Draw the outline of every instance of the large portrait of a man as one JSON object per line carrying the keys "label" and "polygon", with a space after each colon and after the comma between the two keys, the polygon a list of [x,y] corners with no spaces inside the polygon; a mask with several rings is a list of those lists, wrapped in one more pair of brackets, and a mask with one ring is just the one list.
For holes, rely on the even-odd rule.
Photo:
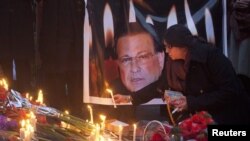
{"label": "large portrait of a man", "polygon": [[[174,24],[180,23],[185,25],[191,30],[192,34],[200,35],[224,50],[223,45],[222,38],[224,34],[222,28],[223,6],[221,1],[211,0],[202,1],[192,0],[158,0],[154,1],[124,0],[123,1],[111,0],[106,1],[100,0],[85,0],[84,30],[83,39],[84,40],[83,59],[83,81],[84,85],[83,87],[84,97],[83,101],[86,103],[93,103],[107,105],[112,105],[111,93],[106,89],[111,89],[113,94],[118,93],[126,94],[132,92],[136,92],[141,90],[158,80],[161,75],[163,69],[165,55],[162,45],[162,36],[164,31],[169,27]],[[159,104],[157,100],[150,104]],[[213,18],[215,15],[220,18]]]}

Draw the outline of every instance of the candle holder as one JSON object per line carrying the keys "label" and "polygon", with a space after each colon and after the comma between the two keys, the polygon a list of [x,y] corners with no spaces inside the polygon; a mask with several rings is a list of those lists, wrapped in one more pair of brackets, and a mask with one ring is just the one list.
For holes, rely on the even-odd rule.
{"label": "candle holder", "polygon": [[153,124],[157,124],[161,126],[159,127],[163,129],[162,130],[165,135],[165,136],[169,136],[168,135],[165,129],[163,124],[159,121],[155,120],[151,120],[153,121],[148,122],[144,129],[142,139],[143,141],[147,141],[151,140],[152,136],[152,133],[148,134],[147,133],[148,129],[150,131],[151,130],[155,131],[157,129],[151,129],[157,126],[152,126]]}

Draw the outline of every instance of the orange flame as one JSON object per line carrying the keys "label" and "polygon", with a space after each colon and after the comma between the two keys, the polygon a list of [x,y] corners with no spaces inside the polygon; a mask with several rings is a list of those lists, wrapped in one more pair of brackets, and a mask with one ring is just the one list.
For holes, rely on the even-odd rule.
{"label": "orange flame", "polygon": [[113,18],[110,6],[108,5],[110,4],[106,4],[104,10],[103,22],[104,27],[105,41],[105,47],[108,47],[109,45],[113,45],[113,39],[114,33],[113,35],[114,31]]}
{"label": "orange flame", "polygon": [[175,5],[173,5],[170,11],[168,16],[167,27],[168,28],[173,25],[177,24],[178,23],[177,18],[176,8]]}

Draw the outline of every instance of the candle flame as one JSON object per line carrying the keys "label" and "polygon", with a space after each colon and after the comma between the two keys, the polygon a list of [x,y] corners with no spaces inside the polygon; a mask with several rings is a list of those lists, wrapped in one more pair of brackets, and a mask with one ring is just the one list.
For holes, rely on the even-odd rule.
{"label": "candle flame", "polygon": [[7,81],[3,78],[4,79],[0,80],[0,85],[3,86],[5,90],[8,90],[8,85]]}
{"label": "candle flame", "polygon": [[112,90],[110,89],[106,89],[107,92],[112,93]]}
{"label": "candle flame", "polygon": [[114,98],[112,90],[107,88],[106,91],[110,93],[112,101],[113,101],[114,107],[115,108],[117,108]]}
{"label": "candle flame", "polygon": [[189,8],[189,4],[188,4],[187,0],[184,0],[185,16],[186,14],[187,25],[193,36],[194,35],[198,35],[198,33],[194,22]]}
{"label": "candle flame", "polygon": [[36,102],[40,102],[38,103],[43,104],[43,95],[42,90],[39,90],[38,96]]}
{"label": "candle flame", "polygon": [[122,125],[119,125],[119,131],[122,131],[123,127]]}
{"label": "candle flame", "polygon": [[88,110],[89,108],[90,116],[90,123],[94,123],[93,118],[93,111],[91,106],[89,105],[87,105]]}
{"label": "candle flame", "polygon": [[167,27],[168,28],[173,25],[177,24],[178,23],[177,18],[176,8],[175,5],[173,5],[170,11],[168,16]]}
{"label": "candle flame", "polygon": [[25,97],[28,99],[29,99],[29,92],[28,94],[27,92]]}
{"label": "candle flame", "polygon": [[31,97],[30,95],[29,100],[32,101],[33,99],[32,95]]}
{"label": "candle flame", "polygon": [[89,109],[91,109],[93,108],[89,105],[87,105],[88,110]]}
{"label": "candle flame", "polygon": [[106,81],[104,81],[104,84],[107,89],[109,87],[109,83]]}
{"label": "candle flame", "polygon": [[69,115],[69,111],[67,110],[66,110],[63,112],[67,115]]}
{"label": "candle flame", "polygon": [[106,119],[106,116],[104,115],[100,115],[100,119],[103,121],[107,120]]}
{"label": "candle flame", "polygon": [[32,118],[36,117],[34,113],[31,111],[30,114],[31,119]]}
{"label": "candle flame", "polygon": [[135,124],[133,124],[134,129],[136,129],[137,125]]}
{"label": "candle flame", "polygon": [[103,23],[104,28],[105,40],[105,47],[108,47],[109,45],[113,45],[113,38],[114,34],[113,36],[114,31],[113,18],[112,14],[111,9],[108,3],[105,6],[104,10]]}
{"label": "candle flame", "polygon": [[21,127],[24,128],[25,124],[25,120],[21,120]]}

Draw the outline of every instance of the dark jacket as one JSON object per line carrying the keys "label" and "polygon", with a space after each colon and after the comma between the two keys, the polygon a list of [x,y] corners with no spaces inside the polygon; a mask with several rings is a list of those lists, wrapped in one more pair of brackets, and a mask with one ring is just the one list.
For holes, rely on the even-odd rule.
{"label": "dark jacket", "polygon": [[247,116],[248,110],[246,110],[248,106],[247,97],[246,93],[244,92],[233,68],[230,61],[216,48],[204,43],[198,42],[194,42],[193,46],[190,50],[190,62],[186,77],[186,88],[183,95],[187,96],[188,111],[192,112],[204,110],[209,112],[218,124],[233,124],[246,123],[246,120],[250,118]]}

